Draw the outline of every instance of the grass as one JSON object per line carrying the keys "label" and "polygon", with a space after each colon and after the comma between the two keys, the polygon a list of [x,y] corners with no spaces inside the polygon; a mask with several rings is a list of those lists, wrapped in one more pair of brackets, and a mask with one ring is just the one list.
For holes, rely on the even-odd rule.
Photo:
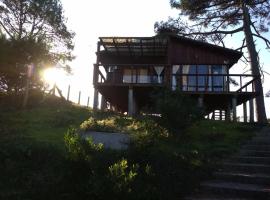
{"label": "grass", "polygon": [[0,113],[1,133],[1,137],[8,136],[13,134],[22,136],[26,139],[27,138],[35,141],[39,143],[43,143],[52,145],[63,150],[64,148],[64,135],[70,126],[78,126],[89,116],[90,110],[85,108],[73,105],[63,104],[65,105],[53,106],[43,106],[38,108],[34,108],[25,110],[7,110]]}
{"label": "grass", "polygon": [[[25,110],[15,110],[3,109],[0,113],[0,189],[0,199],[66,199],[180,199],[185,194],[194,190],[200,181],[209,176],[218,163],[223,157],[236,151],[240,145],[252,136],[254,131],[259,130],[255,127],[243,124],[208,121],[203,120],[194,124],[185,130],[172,134],[165,128],[161,126],[153,119],[145,117],[132,118],[112,112],[94,112],[88,109],[68,104],[56,100],[52,103],[41,105]],[[88,141],[83,140],[72,130],[64,137],[65,133],[71,125],[82,130],[92,130],[112,132],[122,132],[134,136],[129,149],[122,151],[107,150]]]}

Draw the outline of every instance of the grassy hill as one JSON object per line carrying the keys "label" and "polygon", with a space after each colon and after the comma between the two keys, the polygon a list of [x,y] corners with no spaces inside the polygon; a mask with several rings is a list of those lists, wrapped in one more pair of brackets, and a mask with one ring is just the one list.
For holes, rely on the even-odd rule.
{"label": "grassy hill", "polygon": [[[188,192],[193,191],[201,180],[208,176],[216,165],[224,156],[237,150],[240,144],[252,136],[256,127],[242,124],[207,121],[202,121],[195,123],[185,130],[180,131],[176,134],[172,134],[165,128],[161,126],[153,119],[146,117],[132,118],[112,112],[94,112],[90,109],[83,108],[55,99],[25,110],[20,110],[1,108],[0,119],[0,189],[0,199],[111,199],[178,199]],[[91,140],[86,141],[80,138],[74,129],[69,129],[70,126],[83,130],[91,130],[124,132],[133,136],[133,141],[127,151],[116,151],[105,149],[101,146],[93,144]]]}

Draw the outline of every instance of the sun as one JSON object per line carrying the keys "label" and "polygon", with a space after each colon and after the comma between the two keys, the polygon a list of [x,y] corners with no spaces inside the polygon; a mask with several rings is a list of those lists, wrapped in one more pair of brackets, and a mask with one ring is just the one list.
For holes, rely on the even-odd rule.
{"label": "sun", "polygon": [[49,68],[43,71],[42,76],[45,82],[52,86],[52,85],[57,84],[61,84],[65,82],[66,82],[66,77],[65,72],[61,69],[55,68],[51,67],[53,68]]}

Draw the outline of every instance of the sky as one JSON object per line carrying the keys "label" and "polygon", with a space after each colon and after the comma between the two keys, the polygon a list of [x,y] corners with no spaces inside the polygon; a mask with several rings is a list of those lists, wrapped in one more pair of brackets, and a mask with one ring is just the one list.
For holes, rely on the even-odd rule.
{"label": "sky", "polygon": [[[68,0],[62,0],[63,5],[68,28],[77,33],[74,40],[75,46],[74,54],[76,57],[70,64],[74,73],[68,77],[64,74],[59,74],[56,83],[63,92],[66,97],[68,85],[71,85],[71,100],[78,103],[78,95],[81,90],[81,104],[86,105],[88,96],[90,99],[90,103],[92,107],[93,96],[92,75],[93,68],[96,58],[95,54],[98,37],[105,36],[151,36],[155,35],[154,30],[154,23],[162,20],[166,20],[169,16],[177,16],[178,11],[170,8],[169,0],[85,0],[78,0],[74,1]],[[270,62],[270,56],[269,52],[265,51],[262,43],[258,43],[257,49],[260,49],[263,66],[266,71],[270,72],[270,66],[266,65]],[[264,86],[264,90],[266,91],[270,90],[270,76],[266,74],[266,80]],[[229,48],[234,48],[239,41],[229,40],[227,44]],[[270,119],[270,98],[266,98],[266,109]],[[234,72],[244,68],[237,66],[231,71]]]}

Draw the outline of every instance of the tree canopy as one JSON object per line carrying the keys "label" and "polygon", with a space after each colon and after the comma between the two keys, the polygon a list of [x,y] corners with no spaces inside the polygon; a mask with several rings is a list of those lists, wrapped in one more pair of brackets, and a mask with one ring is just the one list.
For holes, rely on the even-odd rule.
{"label": "tree canopy", "polygon": [[[261,70],[258,53],[256,49],[256,43],[255,38],[261,39],[264,41],[266,48],[270,48],[270,41],[263,34],[269,31],[268,27],[270,24],[270,4],[269,0],[191,0],[169,0],[172,7],[180,10],[180,14],[178,18],[169,18],[169,20],[165,22],[156,23],[155,28],[157,32],[167,31],[171,31],[179,35],[205,41],[211,42],[217,45],[221,45],[225,46],[226,38],[235,35],[242,36],[241,46],[236,48],[237,50],[242,51],[247,50],[247,57],[245,54],[243,62],[251,66],[250,67],[252,74],[257,75],[261,75],[260,69]],[[261,80],[260,78],[255,84],[255,89],[260,95],[256,98],[257,116],[258,121],[262,122],[266,122],[266,116],[264,104],[264,98]]]}
{"label": "tree canopy", "polygon": [[22,88],[22,84],[19,84],[18,80],[24,80],[26,75],[27,67],[30,63],[34,63],[36,71],[37,73],[39,69],[49,65],[54,65],[58,62],[64,63],[73,59],[72,53],[73,47],[73,41],[74,33],[67,29],[66,22],[60,0],[0,0],[0,41],[3,46],[1,48],[2,57],[0,63],[0,70],[1,68],[0,79],[1,87],[11,88],[11,90]]}

